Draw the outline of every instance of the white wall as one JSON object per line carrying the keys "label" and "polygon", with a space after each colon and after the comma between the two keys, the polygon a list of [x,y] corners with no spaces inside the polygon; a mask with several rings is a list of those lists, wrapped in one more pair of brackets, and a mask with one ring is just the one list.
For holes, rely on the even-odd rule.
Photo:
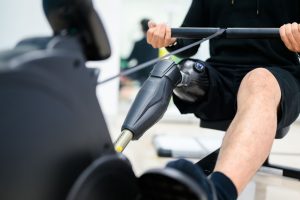
{"label": "white wall", "polygon": [[42,0],[2,0],[0,3],[0,50],[11,48],[19,41],[24,38],[28,37],[37,36],[46,36],[51,34],[51,30],[45,17],[44,16],[42,8]]}
{"label": "white wall", "polygon": [[[89,64],[100,68],[101,72],[99,79],[102,80],[115,75],[119,73],[120,65],[120,55],[119,50],[121,34],[121,20],[122,0],[113,0],[114,2],[107,0],[94,0],[95,7],[98,11],[104,25],[106,29],[110,42],[112,50],[112,54],[110,58],[104,61],[89,63]],[[107,120],[113,120],[118,113],[118,104],[119,84],[119,80],[118,79],[109,82],[102,85],[98,86],[97,91],[97,95]]]}

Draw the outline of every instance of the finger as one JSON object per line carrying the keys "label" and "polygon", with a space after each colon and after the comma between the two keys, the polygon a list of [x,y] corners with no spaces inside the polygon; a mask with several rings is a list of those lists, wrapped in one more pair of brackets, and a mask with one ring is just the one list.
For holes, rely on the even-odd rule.
{"label": "finger", "polygon": [[170,45],[175,43],[177,39],[178,38],[171,37],[171,29],[169,29],[171,28],[167,29],[166,38],[168,38],[166,44],[163,46],[167,47],[165,46],[170,46]]}
{"label": "finger", "polygon": [[293,23],[292,26],[292,33],[295,40],[295,44],[293,46],[295,52],[300,52],[300,35],[299,24],[297,23]]}
{"label": "finger", "polygon": [[165,41],[164,45],[165,47],[171,45],[174,41],[171,37],[171,28],[167,26],[166,29],[166,34]]}
{"label": "finger", "polygon": [[159,48],[164,47],[165,47],[166,35],[167,28],[166,24],[161,24],[160,28],[159,37],[158,43],[159,47]]}
{"label": "finger", "polygon": [[158,44],[157,46],[158,41],[158,37],[157,36],[159,31],[159,27],[158,26],[154,29],[153,30],[152,40],[151,43],[154,48],[158,48]]}
{"label": "finger", "polygon": [[282,40],[287,47],[288,49],[290,46],[289,41],[287,37],[285,29],[285,25],[284,25],[280,27],[279,32],[280,30],[280,35]]}
{"label": "finger", "polygon": [[289,50],[295,51],[295,47],[297,43],[295,38],[294,37],[292,29],[292,24],[288,24],[286,27],[286,29],[285,29],[288,40],[289,40],[291,49]]}
{"label": "finger", "polygon": [[280,32],[281,38],[284,43],[289,50],[293,49],[292,48],[291,44],[286,33],[286,26],[288,25],[284,25],[280,27]]}
{"label": "finger", "polygon": [[158,23],[157,28],[155,32],[153,37],[153,41],[152,42],[155,48],[159,48],[163,46],[165,35],[165,28],[164,24],[159,24]]}
{"label": "finger", "polygon": [[149,30],[151,28],[157,27],[156,26],[157,24],[153,21],[151,19],[148,23]]}
{"label": "finger", "polygon": [[147,43],[151,45],[152,45],[153,38],[155,30],[155,28],[149,28],[147,32]]}
{"label": "finger", "polygon": [[154,36],[155,29],[157,25],[154,21],[150,20],[148,23],[148,26],[149,28],[147,32],[147,43],[152,45],[153,36]]}

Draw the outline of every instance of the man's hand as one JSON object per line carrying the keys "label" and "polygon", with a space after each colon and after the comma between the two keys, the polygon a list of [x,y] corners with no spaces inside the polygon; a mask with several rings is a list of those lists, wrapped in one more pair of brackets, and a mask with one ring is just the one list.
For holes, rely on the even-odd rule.
{"label": "man's hand", "polygon": [[280,32],[281,38],[284,43],[288,49],[294,52],[300,52],[300,24],[294,23],[292,24],[286,24],[281,27],[280,28]]}
{"label": "man's hand", "polygon": [[153,21],[148,21],[150,22],[148,24],[149,28],[147,32],[147,42],[154,48],[159,48],[166,47],[172,44],[176,41],[176,38],[171,38],[171,28],[165,24],[164,23],[158,24],[154,23]]}

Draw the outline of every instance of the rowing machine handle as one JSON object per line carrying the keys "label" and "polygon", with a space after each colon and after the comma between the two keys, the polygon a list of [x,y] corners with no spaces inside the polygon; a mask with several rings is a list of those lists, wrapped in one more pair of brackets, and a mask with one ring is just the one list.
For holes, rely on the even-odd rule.
{"label": "rowing machine handle", "polygon": [[149,78],[144,83],[136,97],[122,126],[122,133],[125,130],[129,130],[133,135],[132,139],[136,140],[140,138],[145,132],[157,122],[161,119],[168,107],[173,90],[180,81],[182,77],[179,69],[173,61],[169,60],[163,60],[155,65],[153,69]]}
{"label": "rowing machine handle", "polygon": [[[279,29],[277,28],[226,28],[222,36],[221,37],[229,39],[272,39],[279,38],[280,34],[279,33]],[[185,27],[181,28],[173,28],[171,29],[171,33],[172,37],[178,38],[189,39],[201,39],[209,36],[213,34],[222,29],[223,28],[202,28],[188,27]]]}

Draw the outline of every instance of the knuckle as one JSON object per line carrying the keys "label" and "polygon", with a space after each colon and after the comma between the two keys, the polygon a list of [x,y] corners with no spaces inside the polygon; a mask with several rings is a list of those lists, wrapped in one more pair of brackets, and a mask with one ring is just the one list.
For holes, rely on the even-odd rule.
{"label": "knuckle", "polygon": [[154,30],[153,29],[149,29],[147,33],[149,36],[152,36],[154,32]]}
{"label": "knuckle", "polygon": [[153,35],[154,37],[159,38],[160,35],[159,32],[155,32]]}
{"label": "knuckle", "polygon": [[297,33],[298,33],[298,26],[297,25],[292,27],[292,32]]}
{"label": "knuckle", "polygon": [[278,29],[283,30],[285,29],[285,25],[283,25]]}
{"label": "knuckle", "polygon": [[165,38],[164,35],[160,35],[159,39],[162,41],[166,39]]}
{"label": "knuckle", "polygon": [[147,32],[152,33],[154,32],[155,28],[149,28]]}
{"label": "knuckle", "polygon": [[166,27],[166,24],[164,23],[162,23],[160,24],[162,28]]}
{"label": "knuckle", "polygon": [[163,26],[163,23],[159,23],[158,26],[160,28],[164,27]]}
{"label": "knuckle", "polygon": [[287,31],[286,29],[286,34],[287,36],[291,36],[292,34],[292,29],[288,29]]}
{"label": "knuckle", "polygon": [[286,29],[285,25],[280,28],[280,33],[282,37],[286,37]]}

